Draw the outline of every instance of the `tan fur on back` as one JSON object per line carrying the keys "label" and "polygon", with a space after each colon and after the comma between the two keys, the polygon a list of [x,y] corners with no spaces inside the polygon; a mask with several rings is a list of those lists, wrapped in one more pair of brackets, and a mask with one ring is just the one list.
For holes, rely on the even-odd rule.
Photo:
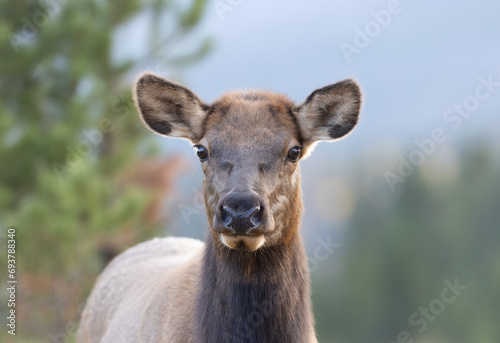
{"label": "tan fur on back", "polygon": [[200,266],[204,243],[195,239],[170,237],[170,238],[155,239],[138,245],[129,249],[114,259],[100,276],[89,298],[83,314],[76,342],[103,342],[107,343],[140,342],[167,342],[174,343],[189,342],[188,335],[192,330],[185,324],[193,322],[194,301],[197,290]]}

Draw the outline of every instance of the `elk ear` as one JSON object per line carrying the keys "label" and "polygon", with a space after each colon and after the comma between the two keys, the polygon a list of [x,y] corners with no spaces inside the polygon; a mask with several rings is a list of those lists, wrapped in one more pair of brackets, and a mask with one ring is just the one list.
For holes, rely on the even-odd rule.
{"label": "elk ear", "polygon": [[312,92],[303,104],[299,106],[297,113],[297,119],[299,127],[306,144],[311,144],[320,140],[332,140],[341,138],[350,132],[357,123],[361,105],[361,92],[358,85],[354,80],[348,79],[336,83],[316,90]]}
{"label": "elk ear", "polygon": [[140,76],[135,85],[134,94],[134,100],[145,125],[155,132],[164,135],[175,137],[187,138],[194,142],[200,141],[204,134],[204,123],[208,114],[209,106],[205,105],[195,94],[185,87],[172,81],[167,80],[152,74],[147,73]]}

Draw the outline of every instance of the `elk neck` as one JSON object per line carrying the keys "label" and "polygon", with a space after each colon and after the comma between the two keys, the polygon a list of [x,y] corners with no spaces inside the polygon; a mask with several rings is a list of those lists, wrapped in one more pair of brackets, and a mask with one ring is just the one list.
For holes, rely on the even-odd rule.
{"label": "elk neck", "polygon": [[305,251],[299,231],[299,227],[302,205],[300,193],[298,189],[294,208],[289,210],[293,218],[291,226],[284,229],[283,242],[279,244],[262,248],[252,252],[230,249],[222,244],[215,234],[208,234],[201,270],[200,288],[196,300],[195,323],[197,342],[307,342],[314,331],[310,296],[309,273]]}

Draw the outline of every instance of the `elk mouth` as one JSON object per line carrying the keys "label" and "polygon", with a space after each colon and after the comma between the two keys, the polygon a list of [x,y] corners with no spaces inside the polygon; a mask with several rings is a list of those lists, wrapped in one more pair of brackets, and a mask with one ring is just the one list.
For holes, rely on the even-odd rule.
{"label": "elk mouth", "polygon": [[259,235],[235,235],[220,233],[220,239],[223,244],[229,248],[237,250],[241,250],[254,251],[258,249],[264,245],[265,241],[265,237],[263,234]]}

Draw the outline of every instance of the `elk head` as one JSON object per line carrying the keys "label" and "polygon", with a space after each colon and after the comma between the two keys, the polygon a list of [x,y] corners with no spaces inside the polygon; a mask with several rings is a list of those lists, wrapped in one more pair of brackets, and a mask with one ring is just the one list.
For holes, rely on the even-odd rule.
{"label": "elk head", "polygon": [[176,83],[151,74],[143,74],[137,82],[135,89],[135,101],[146,127],[161,135],[184,138],[191,141],[201,164],[204,175],[203,184],[206,211],[213,237],[229,248],[253,251],[263,247],[286,243],[298,230],[302,207],[300,191],[300,180],[298,162],[311,151],[315,143],[321,140],[336,140],[348,134],[357,123],[361,104],[361,95],[358,85],[352,80],[345,80],[314,91],[302,104],[296,105],[284,95],[261,91],[233,92],[225,95],[211,105],[206,104],[188,89]]}

